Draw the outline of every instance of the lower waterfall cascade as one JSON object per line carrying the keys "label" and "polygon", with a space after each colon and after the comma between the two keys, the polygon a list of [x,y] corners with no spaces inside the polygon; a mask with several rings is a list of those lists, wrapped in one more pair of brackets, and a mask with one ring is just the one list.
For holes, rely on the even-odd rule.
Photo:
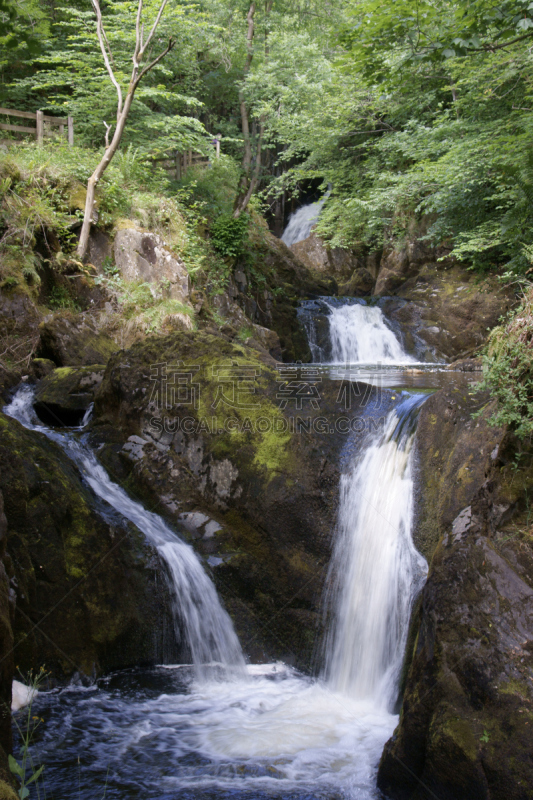
{"label": "lower waterfall cascade", "polygon": [[[112,482],[85,441],[83,431],[51,430],[33,416],[31,387],[23,385],[4,411],[25,426],[58,441],[93,491],[144,532],[166,563],[175,594],[177,615],[189,642],[192,665],[165,665],[148,671],[126,671],[108,676],[87,687],[74,685],[39,695],[37,707],[45,722],[35,747],[35,755],[46,765],[47,791],[64,798],[100,796],[105,784],[107,799],[184,800],[195,797],[244,800],[337,798],[367,800],[377,797],[376,770],[381,752],[399,720],[394,711],[413,598],[424,580],[427,565],[412,544],[413,490],[413,450],[417,412],[426,395],[400,393],[381,430],[370,434],[341,479],[336,541],[326,586],[325,613],[330,625],[324,643],[324,668],[319,678],[311,678],[284,664],[246,665],[233,626],[196,554],[160,517],[147,511]],[[225,668],[214,681],[209,666],[215,662]],[[394,355],[393,342],[381,343]],[[339,348],[349,346],[339,333]]]}
{"label": "lower waterfall cascade", "polygon": [[416,413],[425,395],[407,395],[389,415],[382,432],[375,434],[351,469],[341,476],[338,530],[328,577],[328,598],[334,620],[326,638],[325,657],[325,674],[328,684],[338,691],[357,698],[372,698],[376,705],[389,709],[394,705],[407,637],[412,600],[420,588],[427,573],[427,563],[415,548],[411,538],[413,506],[412,448],[415,431]]}

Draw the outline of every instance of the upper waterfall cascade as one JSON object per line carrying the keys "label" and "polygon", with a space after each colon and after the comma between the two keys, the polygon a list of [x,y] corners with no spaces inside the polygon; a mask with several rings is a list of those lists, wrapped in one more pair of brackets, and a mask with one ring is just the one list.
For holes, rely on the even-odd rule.
{"label": "upper waterfall cascade", "polygon": [[388,325],[380,308],[357,303],[332,307],[329,319],[332,356],[332,363],[359,363],[406,364],[415,361],[405,351],[397,336]]}
{"label": "upper waterfall cascade", "polygon": [[[404,365],[417,363],[415,358],[407,353],[400,339],[400,334],[393,329],[378,305],[370,305],[363,299],[348,298],[344,299],[321,298],[302,305],[299,314],[306,332],[313,360],[317,363],[344,364],[361,364]],[[327,323],[327,338],[324,334],[323,325]]]}
{"label": "upper waterfall cascade", "polygon": [[288,223],[282,235],[281,239],[288,247],[307,238],[310,234],[319,217],[325,198],[317,202],[302,206],[290,215]]}

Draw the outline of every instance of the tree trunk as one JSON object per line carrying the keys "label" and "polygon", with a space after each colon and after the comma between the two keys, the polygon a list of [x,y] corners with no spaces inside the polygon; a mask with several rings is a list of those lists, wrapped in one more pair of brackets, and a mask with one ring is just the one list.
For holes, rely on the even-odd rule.
{"label": "tree trunk", "polygon": [[[173,48],[174,42],[170,38],[167,48],[145,67],[141,70],[140,66],[145,54],[151,43],[168,0],[162,0],[155,20],[146,40],[144,42],[144,26],[141,22],[143,2],[139,0],[136,21],[136,43],[133,58],[133,68],[127,95],[124,104],[122,100],[122,91],[119,83],[114,74],[112,63],[113,58],[103,25],[102,17],[99,0],[91,0],[97,19],[97,31],[100,46],[105,65],[111,81],[116,89],[118,98],[117,109],[117,121],[114,136],[109,146],[107,146],[103,157],[88,181],[83,223],[77,250],[79,260],[84,260],[87,251],[92,220],[96,187],[116,152],[120,143],[131,107],[136,89],[143,77]],[[106,143],[110,127],[105,123],[107,128]]]}
{"label": "tree trunk", "polygon": [[130,86],[126,99],[118,121],[113,138],[103,157],[88,181],[83,223],[77,250],[77,254],[80,260],[83,260],[87,252],[89,237],[93,214],[96,187],[116,152],[119,146],[133,99],[135,88]]}

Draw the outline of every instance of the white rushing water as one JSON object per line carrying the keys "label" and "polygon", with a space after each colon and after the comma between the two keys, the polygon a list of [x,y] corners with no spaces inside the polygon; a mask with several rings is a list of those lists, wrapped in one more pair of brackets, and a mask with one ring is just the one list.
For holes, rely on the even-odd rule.
{"label": "white rushing water", "polygon": [[[111,798],[136,798],[140,789],[146,800],[199,797],[265,800],[269,798],[370,800],[377,797],[375,774],[382,749],[399,720],[393,712],[413,596],[425,573],[425,563],[410,541],[413,499],[412,454],[416,410],[423,397],[407,396],[388,416],[384,431],[373,436],[341,481],[337,541],[328,580],[327,603],[332,624],[325,646],[326,662],[323,676],[314,680],[284,665],[245,665],[230,621],[194,552],[156,515],[146,511],[111,480],[88,448],[71,433],[51,431],[38,423],[32,409],[33,390],[23,386],[5,411],[25,425],[58,441],[78,466],[94,491],[144,531],[165,559],[174,582],[177,610],[186,629],[195,664],[217,661],[234,667],[229,681],[208,681],[200,671],[187,676],[185,667],[161,668],[170,683],[160,692],[127,689],[122,693],[106,686],[66,689],[58,696],[38,698],[44,709],[49,702],[53,718],[45,724],[38,755],[46,763],[52,794],[74,800],[82,786],[82,796],[100,796],[104,783]],[[80,752],[88,769],[80,773]],[[75,792],[71,770],[77,770]]]}
{"label": "white rushing water", "polygon": [[167,566],[174,595],[176,626],[176,635],[183,627],[191,654],[192,662],[199,671],[206,665],[216,662],[244,673],[244,658],[230,618],[220,604],[215,587],[203,569],[194,549],[178,538],[161,517],[148,511],[139,503],[131,499],[123,489],[111,480],[90,449],[71,434],[53,431],[40,423],[33,410],[34,391],[32,387],[23,386],[4,410],[27,428],[45,433],[48,437],[59,443],[83,474],[85,480],[95,493],[127,519],[134,523],[157,549]]}
{"label": "white rushing water", "polygon": [[379,306],[368,306],[364,304],[355,303],[336,306],[330,305],[331,312],[329,318],[332,363],[356,363],[375,364],[379,363],[387,365],[413,363],[414,359],[407,354],[397,337],[388,325]]}
{"label": "white rushing water", "polygon": [[281,239],[288,247],[307,238],[310,234],[313,227],[318,220],[325,198],[317,202],[306,205],[301,207],[290,215],[288,222]]}
{"label": "white rushing water", "polygon": [[425,396],[411,395],[389,414],[383,431],[377,433],[348,473],[341,477],[338,527],[334,553],[329,572],[329,603],[333,624],[328,634],[325,651],[327,680],[331,687],[356,699],[365,699],[378,707],[390,710],[394,705],[407,636],[412,601],[426,575],[427,567],[425,560],[414,547],[411,536],[413,509],[413,484],[412,467],[415,413]]}

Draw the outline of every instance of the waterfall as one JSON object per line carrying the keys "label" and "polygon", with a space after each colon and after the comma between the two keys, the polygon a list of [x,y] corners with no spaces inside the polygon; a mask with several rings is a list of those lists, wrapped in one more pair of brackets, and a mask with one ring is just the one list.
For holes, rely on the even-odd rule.
{"label": "waterfall", "polygon": [[[394,710],[412,603],[426,575],[427,564],[414,547],[411,537],[413,514],[413,446],[418,409],[427,395],[401,394],[397,406],[388,414],[383,428],[368,435],[341,479],[335,547],[327,578],[324,603],[327,626],[322,676],[313,679],[283,664],[245,665],[230,619],[221,606],[214,588],[191,548],[180,540],[161,518],[145,510],[112,481],[78,432],[53,431],[39,424],[32,410],[33,391],[24,385],[5,411],[30,429],[40,431],[61,445],[95,493],[142,529],[166,563],[174,591],[176,616],[188,639],[197,680],[189,680],[182,664],[156,669],[153,684],[131,683],[128,674],[107,678],[92,687],[89,702],[85,687],[39,697],[36,703],[54,710],[48,717],[38,755],[47,766],[48,785],[55,796],[69,796],[75,767],[80,797],[102,796],[104,785],[114,797],[128,797],[141,786],[146,800],[159,800],[162,791],[170,797],[257,798],[368,800],[376,799],[376,770],[383,747],[399,722]],[[359,303],[338,308],[333,300],[323,298],[312,307],[317,321],[315,345],[344,359],[409,359],[376,308]],[[201,666],[214,661],[232,666],[231,680],[206,681]]]}
{"label": "waterfall", "polygon": [[392,328],[379,305],[368,305],[363,298],[337,298],[322,297],[302,302],[298,310],[298,317],[305,330],[314,363],[382,365],[405,365],[419,362],[405,351],[398,335]]}
{"label": "waterfall", "polygon": [[281,239],[288,247],[307,238],[310,234],[313,227],[316,223],[325,200],[323,197],[320,201],[310,204],[301,207],[290,215],[289,220]]}
{"label": "waterfall", "polygon": [[417,412],[426,395],[409,395],[388,415],[383,433],[375,433],[349,471],[341,477],[337,537],[328,577],[327,608],[333,624],[326,638],[325,654],[326,658],[325,676],[332,689],[358,699],[365,699],[382,708],[391,709],[395,702],[413,598],[424,580],[427,568],[424,558],[416,551],[411,538],[413,507],[413,482],[412,471],[413,445]]}
{"label": "waterfall", "polygon": [[84,479],[98,497],[104,500],[124,517],[136,525],[156,548],[167,567],[172,591],[177,636],[184,630],[191,657],[199,677],[207,675],[206,666],[214,663],[223,665],[244,674],[244,658],[230,618],[221,605],[215,587],[203,569],[192,547],[181,540],[159,515],[147,511],[140,503],[131,499],[121,487],[112,481],[89,447],[70,433],[53,431],[40,423],[33,411],[34,389],[28,386],[22,386],[4,412],[17,420],[26,428],[43,433],[49,438],[58,443],[79,469]]}
{"label": "waterfall", "polygon": [[394,332],[388,327],[382,311],[378,306],[369,306],[359,303],[336,306],[330,306],[331,312],[329,317],[332,358],[332,363],[405,364],[415,361],[404,350]]}

